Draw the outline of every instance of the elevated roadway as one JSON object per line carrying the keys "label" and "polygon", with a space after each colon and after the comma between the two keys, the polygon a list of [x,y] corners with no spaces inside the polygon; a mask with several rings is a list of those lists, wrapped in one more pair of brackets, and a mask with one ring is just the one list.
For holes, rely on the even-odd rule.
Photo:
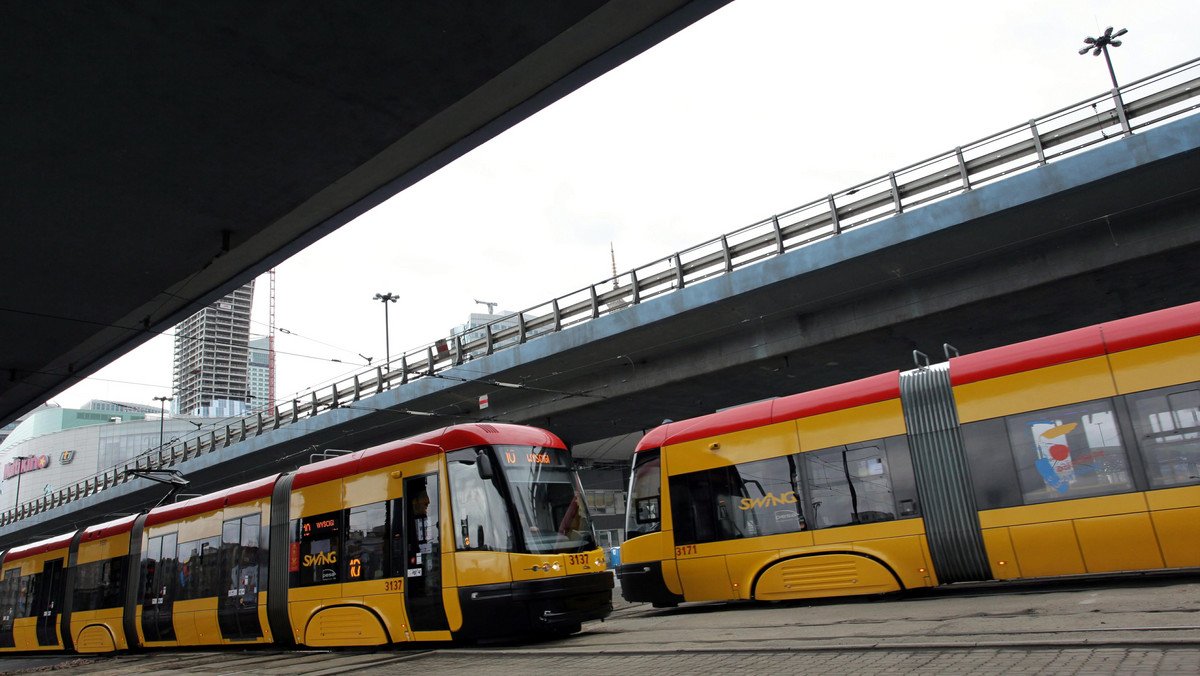
{"label": "elevated roadway", "polygon": [[8,423],[155,335],[538,110],[722,6],[727,0],[572,0],[311,3],[219,1],[181,4],[146,1],[98,3],[49,0],[0,5],[0,39],[6,47],[2,66],[5,176],[0,186],[6,237],[0,256],[5,282],[0,289],[0,425]]}

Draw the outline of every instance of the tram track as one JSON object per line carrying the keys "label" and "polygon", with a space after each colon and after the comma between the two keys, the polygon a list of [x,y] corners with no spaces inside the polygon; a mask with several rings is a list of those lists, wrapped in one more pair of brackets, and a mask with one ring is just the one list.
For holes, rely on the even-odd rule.
{"label": "tram track", "polygon": [[[807,654],[813,659],[849,659],[845,656],[875,654],[885,657],[898,654],[938,656],[953,655],[969,656],[997,652],[1032,654],[1069,653],[1092,655],[1105,652],[1146,651],[1161,654],[1200,654],[1200,626],[1133,626],[1071,631],[1071,638],[1028,640],[1038,632],[1011,630],[984,637],[971,633],[948,634],[916,642],[910,634],[790,639],[785,646],[772,641],[766,644],[751,631],[740,637],[711,636],[685,641],[663,636],[658,644],[637,643],[632,645],[626,640],[580,642],[569,639],[551,644],[484,647],[452,647],[423,650],[254,651],[245,653],[212,652],[127,654],[111,657],[65,660],[62,664],[26,670],[0,671],[0,675],[53,672],[67,676],[122,676],[129,674],[184,676],[238,676],[244,674],[326,676],[350,673],[367,676],[401,673],[415,667],[425,674],[459,673],[467,663],[489,674],[516,673],[532,664],[549,666],[585,662],[608,663],[677,664],[737,663],[747,660],[777,660]],[[1164,632],[1197,632],[1193,637],[1163,636]],[[1122,633],[1120,638],[1078,638],[1082,635],[1111,635]],[[1153,636],[1137,636],[1150,631]]]}
{"label": "tram track", "polygon": [[[307,676],[328,676],[384,667],[433,654],[435,650],[373,650],[367,651],[345,650],[282,650],[266,649],[241,652],[214,651],[190,652],[150,652],[66,659],[56,664],[48,663],[19,668],[0,667],[0,676],[51,672],[74,676],[121,676],[125,674],[158,674],[176,676],[203,674],[207,676],[236,676],[244,674],[283,675],[303,673]],[[5,659],[9,663],[18,664],[17,660]]]}
{"label": "tram track", "polygon": [[[1200,583],[1194,576],[1168,585],[1148,584],[1058,590],[1036,595],[996,595],[984,599],[971,595],[944,594],[935,599],[845,600],[815,604],[690,604],[671,610],[621,603],[606,621],[587,622],[580,633],[558,640],[385,649],[283,650],[276,647],[230,650],[151,651],[93,658],[63,655],[56,666],[42,666],[38,672],[53,670],[62,676],[115,676],[127,674],[234,676],[242,674],[279,674],[383,676],[419,671],[427,676],[476,672],[496,676],[582,668],[612,675],[752,670],[768,665],[786,673],[799,660],[843,673],[890,673],[930,664],[929,673],[971,673],[965,664],[994,667],[996,658],[1015,669],[1034,672],[1089,664],[1093,673],[1118,673],[1120,668],[1144,668],[1143,659],[1153,661],[1160,673],[1200,675]],[[16,673],[7,657],[0,660],[0,673]]]}

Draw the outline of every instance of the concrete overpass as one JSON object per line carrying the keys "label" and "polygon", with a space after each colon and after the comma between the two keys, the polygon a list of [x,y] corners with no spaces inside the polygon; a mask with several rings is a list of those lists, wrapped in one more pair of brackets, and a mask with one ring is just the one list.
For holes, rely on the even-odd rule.
{"label": "concrete overpass", "polygon": [[49,0],[0,5],[0,42],[4,43],[3,82],[5,180],[0,183],[6,238],[0,257],[6,283],[0,286],[0,425],[10,422],[150,338],[526,117],[725,4],[728,0],[572,0],[311,3],[218,1],[184,4],[152,2],[96,3]]}
{"label": "concrete overpass", "polygon": [[[450,338],[395,360],[390,371],[379,369],[278,408],[144,456],[129,466],[179,468],[198,492],[305,464],[314,448],[357,449],[455,421],[493,419],[546,426],[596,460],[622,460],[630,448],[603,440],[638,433],[660,422],[911,366],[913,349],[938,357],[945,342],[965,353],[1200,299],[1200,275],[1193,264],[1200,252],[1200,115],[1188,115],[1197,89],[1193,64],[1135,102],[1126,102],[1128,116],[1095,114],[1088,101],[1079,120],[1058,111],[1053,131],[1044,118],[820,200],[524,312],[519,326],[465,344]],[[163,491],[145,492],[145,481],[126,482],[121,467],[76,487],[70,504],[31,509],[12,534],[62,531],[76,508],[94,508],[106,513],[138,509]],[[1163,110],[1185,115],[1164,121]]]}

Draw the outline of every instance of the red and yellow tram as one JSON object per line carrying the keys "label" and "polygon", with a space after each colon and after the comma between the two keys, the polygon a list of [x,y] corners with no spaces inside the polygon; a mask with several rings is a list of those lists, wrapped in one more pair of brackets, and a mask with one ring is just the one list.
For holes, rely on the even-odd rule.
{"label": "red and yellow tram", "polygon": [[680,602],[732,599],[776,600],[879,593],[958,582],[1200,567],[1200,304],[1191,304],[969,355],[911,371],[891,373],[660,426],[647,434],[636,449],[618,577],[625,599],[669,606]]}
{"label": "red and yellow tram", "polygon": [[569,451],[555,435],[533,427],[468,423],[308,465],[298,469],[0,553],[0,651],[67,650],[94,653],[141,647],[206,646],[270,643],[309,646],[363,646],[405,642],[562,634],[577,631],[582,621],[605,617],[611,610],[612,577],[599,548]]}

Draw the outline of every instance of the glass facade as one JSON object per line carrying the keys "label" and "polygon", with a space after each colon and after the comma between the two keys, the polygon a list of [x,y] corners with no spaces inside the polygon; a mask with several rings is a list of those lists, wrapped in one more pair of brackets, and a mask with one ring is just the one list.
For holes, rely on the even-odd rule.
{"label": "glass facade", "polygon": [[[161,439],[166,442],[196,438],[197,425],[185,418],[167,418],[161,422],[157,419],[147,419],[141,414],[135,414],[139,419],[118,423],[108,422],[108,412],[90,412],[105,418],[83,426],[61,429],[30,437],[6,445],[0,456],[0,465],[8,465],[15,456],[45,458],[45,463],[38,468],[21,474],[19,484],[21,502],[26,502],[75,484],[145,454],[157,451]],[[16,506],[18,479],[15,475],[0,479],[0,511]]]}

